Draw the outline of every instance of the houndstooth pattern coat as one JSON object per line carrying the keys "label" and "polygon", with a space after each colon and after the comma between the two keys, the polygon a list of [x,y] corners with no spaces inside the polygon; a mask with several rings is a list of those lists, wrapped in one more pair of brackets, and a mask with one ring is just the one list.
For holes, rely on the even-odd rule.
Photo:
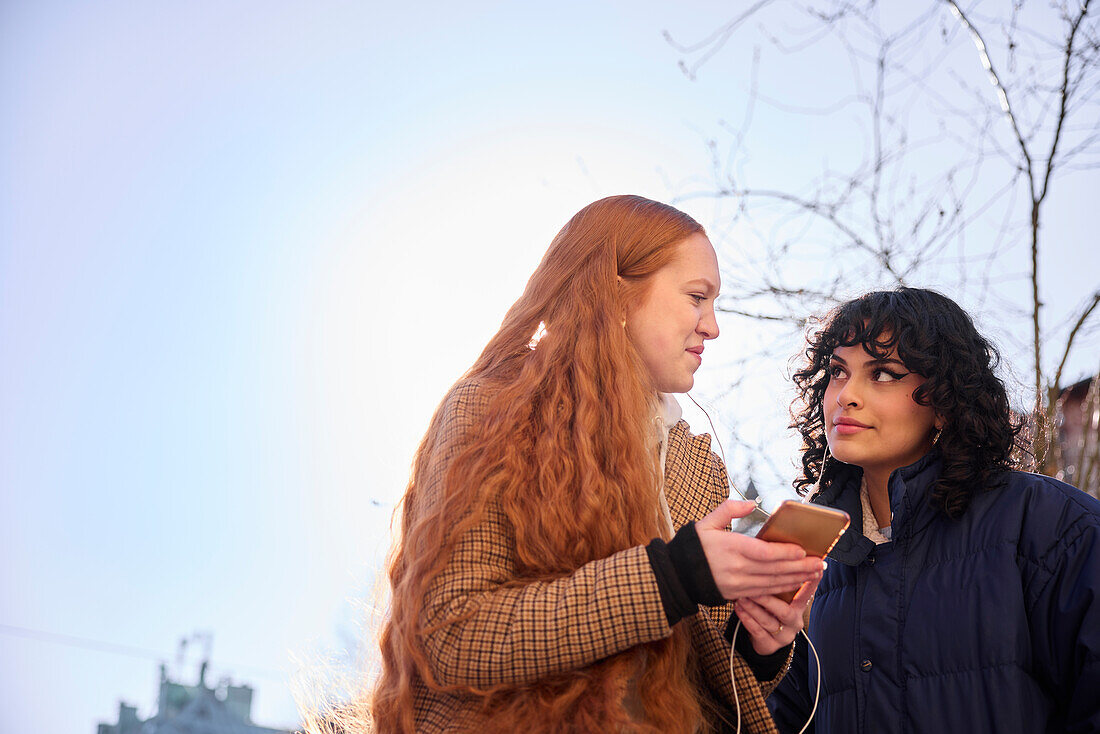
{"label": "houndstooth pattern coat", "polygon": [[[423,639],[433,674],[440,684],[476,687],[528,683],[561,671],[578,669],[636,645],[664,638],[671,634],[645,547],[640,545],[588,563],[563,579],[509,587],[502,584],[514,579],[513,542],[502,515],[489,514],[488,519],[463,537],[448,564],[428,589],[423,613],[425,626],[442,625]],[[722,462],[710,450],[710,435],[693,436],[683,420],[671,427],[665,470],[665,490],[674,527],[698,520],[728,498],[728,478]],[[429,463],[419,500],[429,502],[448,465],[475,431],[489,398],[485,390],[472,380],[458,382],[444,401],[434,451],[421,459]],[[729,665],[730,647],[721,633],[733,607],[705,609],[679,623],[688,624],[707,695],[732,713],[735,705]],[[477,714],[479,701],[474,697],[437,691],[418,680],[416,690],[417,731],[425,734],[489,729]],[[743,732],[776,732],[764,699],[778,680],[760,684],[740,656],[734,658]]]}

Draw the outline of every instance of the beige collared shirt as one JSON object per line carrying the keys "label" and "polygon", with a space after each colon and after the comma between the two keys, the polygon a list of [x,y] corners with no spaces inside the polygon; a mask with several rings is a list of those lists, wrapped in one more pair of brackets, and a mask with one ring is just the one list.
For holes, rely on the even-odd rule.
{"label": "beige collared shirt", "polygon": [[671,394],[659,393],[654,423],[659,445],[658,485],[659,505],[661,515],[664,522],[660,523],[664,533],[664,539],[668,540],[673,536],[675,531],[664,489],[665,462],[667,457],[670,428],[682,418],[682,410],[679,404]]}
{"label": "beige collared shirt", "polygon": [[865,480],[861,480],[860,497],[862,507],[863,523],[863,534],[877,545],[890,542],[890,526],[880,527],[878,523],[870,503],[868,489]]}

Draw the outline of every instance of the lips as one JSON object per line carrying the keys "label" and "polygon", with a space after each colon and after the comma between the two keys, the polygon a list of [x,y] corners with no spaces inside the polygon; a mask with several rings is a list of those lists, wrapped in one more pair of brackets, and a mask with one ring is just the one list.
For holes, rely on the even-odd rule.
{"label": "lips", "polygon": [[853,435],[869,429],[870,426],[852,418],[846,417],[841,417],[834,420],[834,431],[840,435]]}
{"label": "lips", "polygon": [[701,364],[702,354],[705,348],[701,345],[686,349],[686,351],[693,354],[699,361]]}

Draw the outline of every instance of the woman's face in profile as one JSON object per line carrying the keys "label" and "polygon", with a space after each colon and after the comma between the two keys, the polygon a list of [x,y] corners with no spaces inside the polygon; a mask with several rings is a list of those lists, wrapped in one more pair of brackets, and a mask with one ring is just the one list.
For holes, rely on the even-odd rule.
{"label": "woman's face in profile", "polygon": [[720,289],[720,277],[715,252],[707,237],[700,233],[694,233],[676,245],[677,252],[672,261],[651,276],[641,302],[625,316],[627,333],[648,371],[654,387],[658,392],[686,392],[693,387],[695,372],[703,361],[704,341],[717,337],[719,330],[715,319],[714,303]]}
{"label": "woman's face in profile", "polygon": [[840,461],[887,474],[895,469],[914,463],[930,449],[937,420],[933,407],[917,404],[912,393],[925,381],[924,377],[908,369],[898,358],[895,349],[881,360],[860,345],[838,347],[832,355],[828,369],[829,377],[822,406],[827,439],[831,454]]}

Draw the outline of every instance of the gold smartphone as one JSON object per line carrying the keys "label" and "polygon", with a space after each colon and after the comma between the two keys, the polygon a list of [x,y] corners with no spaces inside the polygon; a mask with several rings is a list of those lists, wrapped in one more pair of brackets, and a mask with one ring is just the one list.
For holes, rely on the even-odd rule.
{"label": "gold smartphone", "polygon": [[[832,508],[790,500],[781,503],[777,510],[766,520],[756,537],[766,541],[794,543],[802,547],[809,556],[824,558],[836,543],[849,525],[850,517],[846,512]],[[790,604],[797,591],[779,593],[775,595]]]}

